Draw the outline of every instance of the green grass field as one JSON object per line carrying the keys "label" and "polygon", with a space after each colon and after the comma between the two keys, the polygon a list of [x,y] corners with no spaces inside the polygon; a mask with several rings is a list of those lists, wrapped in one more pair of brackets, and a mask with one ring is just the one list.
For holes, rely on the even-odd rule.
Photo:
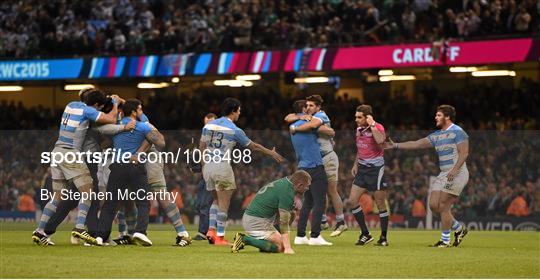
{"label": "green grass field", "polygon": [[[52,238],[57,244],[53,247],[40,247],[33,244],[30,237],[34,224],[1,223],[0,236],[0,277],[5,278],[127,278],[286,278],[352,278],[407,277],[462,278],[474,277],[489,278],[513,277],[518,278],[540,278],[540,232],[471,232],[459,248],[430,248],[426,246],[439,239],[439,231],[391,231],[389,235],[390,246],[384,248],[368,245],[363,247],[355,246],[357,231],[349,231],[337,238],[330,238],[328,231],[323,234],[327,240],[334,242],[334,246],[324,247],[294,246],[297,255],[268,254],[260,253],[254,248],[248,248],[237,254],[232,254],[229,247],[210,246],[206,241],[196,241],[189,247],[173,247],[174,234],[169,225],[151,226],[149,236],[154,243],[153,247],[122,246],[112,247],[89,247],[69,245],[69,229],[65,227]],[[230,240],[237,228],[231,228],[227,235]]]}

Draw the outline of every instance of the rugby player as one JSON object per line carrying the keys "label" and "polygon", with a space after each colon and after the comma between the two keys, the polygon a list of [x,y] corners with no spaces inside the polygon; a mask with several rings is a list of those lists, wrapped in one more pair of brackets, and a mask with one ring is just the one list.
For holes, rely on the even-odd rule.
{"label": "rugby player", "polygon": [[[231,250],[235,254],[246,245],[253,246],[260,249],[261,252],[271,252],[273,253],[282,252],[286,254],[294,254],[294,250],[291,248],[290,239],[290,229],[289,225],[294,221],[294,200],[295,196],[302,196],[306,190],[308,190],[311,183],[311,176],[305,171],[299,170],[290,175],[267,184],[259,190],[247,208],[243,215],[242,224],[246,234],[236,233]],[[273,225],[277,215],[279,218],[279,232]]]}
{"label": "rugby player", "polygon": [[[206,185],[203,178],[202,179],[202,173],[199,178],[198,189],[196,201],[195,205],[197,212],[199,216],[199,223],[198,232],[194,239],[195,240],[206,240],[206,234],[211,227],[215,233],[216,225],[216,219],[218,207],[217,202],[213,199],[214,195],[206,189]],[[197,163],[193,160],[190,160],[189,165],[190,170],[195,174],[198,174],[202,172],[201,164]],[[204,119],[204,125],[218,117],[212,113],[208,113]],[[195,148],[194,144],[191,149]]]}
{"label": "rugby player", "polygon": [[[333,151],[334,143],[333,136],[335,135],[335,131],[324,128],[331,128],[330,120],[326,113],[321,108],[323,101],[320,95],[311,95],[306,100],[306,109],[304,113],[300,114],[290,114],[286,116],[285,121],[292,123],[302,118],[310,122],[312,115],[315,121],[298,127],[296,131],[304,131],[317,128],[324,127],[318,130],[318,141],[320,145],[320,150],[323,161],[324,168],[327,175],[328,183],[328,195],[333,206],[336,216],[336,224],[334,230],[330,236],[335,238],[348,229],[344,221],[343,202],[337,190],[339,163],[338,155]],[[328,224],[326,219],[326,215],[323,211],[322,224],[322,229],[328,228]]]}
{"label": "rugby player", "polygon": [[[157,161],[153,160],[149,160],[143,165],[145,165],[150,191],[155,193],[159,204],[165,212],[172,224],[177,234],[174,245],[183,247],[191,244],[191,239],[188,232],[185,227],[181,218],[181,214],[176,204],[173,200],[169,200],[163,199],[163,196],[156,194],[166,192],[167,190],[164,172],[164,161],[167,159],[159,157],[159,152],[154,145],[150,145],[145,139],[142,145],[137,151],[138,154],[142,152],[155,154]],[[118,238],[113,240],[117,245],[132,244],[131,236],[126,234],[121,236]],[[154,126],[150,124],[148,117],[143,113],[140,118],[140,121],[148,124],[155,130]],[[132,209],[132,205],[127,208]],[[120,222],[118,227],[121,227]]]}
{"label": "rugby player", "polygon": [[[312,182],[309,190],[305,193],[303,202],[297,227],[297,235],[294,240],[294,244],[299,245],[332,245],[332,243],[325,241],[321,234],[321,224],[324,207],[324,203],[327,192],[328,184],[326,173],[325,171],[318,141],[317,130],[322,129],[330,130],[332,129],[321,125],[321,120],[314,117],[309,121],[303,119],[299,119],[290,126],[291,139],[296,155],[298,163],[298,169],[306,171],[311,176]],[[306,229],[309,216],[312,211],[311,230],[310,239],[306,235]],[[301,102],[294,102],[294,109],[296,113],[301,113],[303,109]],[[298,127],[308,127],[306,131],[298,131]]]}
{"label": "rugby player", "polygon": [[[97,245],[102,245],[108,241],[110,235],[113,220],[116,215],[119,199],[119,195],[118,190],[123,190],[128,189],[134,192],[142,190],[144,194],[144,198],[136,199],[135,203],[138,211],[137,217],[137,221],[133,238],[135,242],[143,246],[151,246],[152,242],[147,236],[146,232],[149,219],[149,204],[146,194],[149,190],[148,180],[146,168],[144,165],[138,163],[136,153],[145,139],[150,143],[155,145],[160,148],[165,147],[165,141],[163,135],[146,122],[137,121],[135,129],[129,132],[123,132],[113,137],[113,141],[114,147],[120,156],[115,156],[115,160],[111,163],[110,167],[111,172],[107,186],[107,192],[111,194],[112,199],[106,200],[102,208],[99,219],[98,229]],[[143,113],[141,102],[136,99],[130,99],[125,102],[122,109],[124,116],[120,124],[130,123],[130,121],[140,119]],[[126,154],[131,156],[130,162],[118,162],[116,158],[121,158]]]}
{"label": "rugby player", "polygon": [[[202,130],[202,136],[200,142],[199,149],[203,155],[201,160],[203,177],[208,191],[216,191],[216,197],[213,198],[217,202],[219,209],[217,216],[217,233],[210,230],[207,234],[207,238],[211,244],[220,245],[228,245],[228,241],[224,239],[226,227],[227,215],[231,198],[236,186],[233,170],[230,163],[233,155],[233,149],[236,143],[251,150],[259,152],[271,158],[280,163],[285,160],[274,148],[270,150],[259,144],[250,140],[242,129],[238,128],[235,124],[241,113],[241,104],[239,100],[232,98],[226,98],[222,104],[221,108],[222,112],[222,117],[207,123]],[[209,154],[212,159],[206,163],[204,154]],[[219,157],[218,161],[214,161],[215,156]]]}
{"label": "rugby player", "polygon": [[[81,151],[95,153],[101,151],[100,142],[101,136],[112,136],[124,131],[131,131],[135,126],[135,120],[125,125],[109,124],[98,124],[94,123],[90,124],[90,128],[87,133]],[[45,226],[44,231],[49,237],[55,233],[56,229],[65,219],[71,210],[75,209],[78,205],[78,201],[74,199],[67,199],[60,202],[54,215],[49,220]],[[95,237],[97,233],[98,212],[101,207],[100,201],[93,200],[87,215],[86,224],[88,231],[91,236]],[[93,192],[99,192],[99,179],[98,175],[101,164],[93,162],[86,162],[93,180]],[[87,95],[95,89],[90,87],[79,91],[79,96],[82,102],[86,102]],[[105,107],[102,109],[104,113],[108,113],[112,108],[112,101],[108,98]],[[79,244],[79,238],[71,236],[71,244]],[[72,183],[69,183],[70,187],[74,192],[78,191]],[[119,103],[123,103],[122,98]]]}
{"label": "rugby player", "polygon": [[[51,168],[53,192],[53,199],[47,203],[42,213],[38,227],[33,233],[32,238],[35,243],[41,245],[51,245],[49,237],[45,234],[44,229],[51,216],[56,212],[57,206],[62,199],[61,190],[68,188],[68,181],[72,182],[81,194],[81,199],[77,205],[78,209],[77,218],[75,227],[72,231],[71,235],[94,245],[96,241],[85,228],[86,217],[92,202],[92,196],[90,195],[94,186],[90,171],[85,163],[76,161],[71,164],[65,161],[55,165],[51,163]],[[119,97],[115,95],[112,96],[113,106],[112,110],[106,114],[99,111],[103,108],[107,100],[106,94],[97,89],[87,93],[85,102],[75,101],[68,103],[64,110],[60,126],[58,139],[52,152],[65,156],[69,154],[75,155],[81,151],[90,123],[94,122],[100,124],[112,124],[116,123],[118,109]]]}
{"label": "rugby player", "polygon": [[[435,117],[436,126],[438,130],[419,140],[400,143],[395,143],[389,139],[385,144],[385,148],[403,149],[407,150],[418,149],[435,148],[439,158],[439,162],[440,172],[432,186],[429,198],[429,207],[435,213],[440,215],[442,223],[442,228],[441,239],[431,247],[446,247],[457,246],[461,243],[468,232],[467,228],[455,219],[451,211],[452,206],[456,201],[469,180],[469,173],[466,164],[466,160],[469,153],[469,142],[467,133],[460,127],[454,123],[456,115],[455,108],[449,105],[440,105],[437,110]],[[454,242],[450,246],[450,238],[451,230],[454,231]]]}

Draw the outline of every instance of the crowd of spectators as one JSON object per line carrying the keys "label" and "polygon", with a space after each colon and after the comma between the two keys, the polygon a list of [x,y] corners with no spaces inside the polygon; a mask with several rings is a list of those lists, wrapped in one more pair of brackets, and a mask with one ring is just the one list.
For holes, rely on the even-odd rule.
{"label": "crowd of spectators", "polygon": [[478,37],[515,35],[520,36],[531,36],[539,31],[540,2],[535,0],[398,0],[394,1],[346,0],[274,0],[270,1],[252,0],[81,0],[5,0],[0,2],[0,57],[62,56],[164,53],[203,51],[219,51],[340,46],[364,44],[398,43],[408,41],[431,42],[442,39],[460,40]]}
{"label": "crowd of spectators", "polygon": [[[467,163],[471,177],[456,207],[459,217],[512,216],[535,215],[540,214],[540,155],[536,152],[540,147],[537,121],[540,117],[534,105],[539,103],[539,84],[525,79],[518,88],[508,89],[498,85],[469,86],[461,91],[459,96],[434,87],[424,88],[411,97],[405,97],[398,92],[372,97],[366,94],[365,102],[373,105],[375,119],[385,125],[389,136],[399,141],[424,137],[433,129],[433,113],[437,104],[448,103],[457,107],[457,121],[469,134],[471,141],[471,152]],[[235,165],[238,189],[231,205],[231,217],[239,218],[243,207],[256,190],[266,182],[284,175],[293,170],[295,158],[283,118],[290,110],[292,102],[299,96],[281,95],[271,91],[250,94],[246,92],[229,92],[205,90],[194,95],[156,94],[145,103],[144,109],[153,124],[165,133],[169,150],[186,149],[192,138],[198,140],[203,116],[210,111],[219,114],[219,103],[227,96],[235,96],[244,103],[239,124],[253,140],[270,147],[275,146],[288,160],[287,164],[280,166],[258,155],[253,155],[253,163]],[[40,152],[51,150],[57,135],[59,113],[40,107],[31,108],[0,101],[0,210],[29,210],[29,198],[40,191],[48,166],[40,163]],[[385,173],[390,187],[389,205],[392,213],[416,217],[425,215],[425,204],[430,176],[438,174],[436,154],[432,151],[405,152],[401,151],[386,151],[385,158],[387,165]],[[355,155],[353,114],[356,106],[361,103],[358,99],[329,93],[324,96],[323,108],[329,115],[337,132],[335,149],[340,158],[340,173],[339,190],[343,198],[347,197],[353,179],[349,172]],[[192,220],[195,214],[194,206],[199,176],[191,174],[185,163],[166,164],[165,172],[169,188],[182,190],[183,212]]]}

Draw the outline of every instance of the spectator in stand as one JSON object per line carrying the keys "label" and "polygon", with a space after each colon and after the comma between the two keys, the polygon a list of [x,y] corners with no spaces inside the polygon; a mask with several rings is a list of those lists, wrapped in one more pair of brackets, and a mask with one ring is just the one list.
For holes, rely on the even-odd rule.
{"label": "spectator in stand", "polygon": [[527,202],[524,197],[525,196],[524,191],[520,191],[520,192],[512,201],[506,212],[507,216],[508,215],[519,217],[524,217],[529,215],[530,211],[528,207]]}
{"label": "spectator in stand", "polygon": [[422,197],[418,197],[414,200],[411,211],[411,216],[417,218],[424,218],[426,215],[426,210],[424,202]]}
{"label": "spectator in stand", "polygon": [[246,194],[244,194],[244,198],[242,204],[242,210],[248,209],[247,208],[255,196],[256,194],[257,193],[249,189],[246,189],[247,196]]}
{"label": "spectator in stand", "polygon": [[17,210],[21,212],[35,212],[36,210],[35,203],[33,197],[33,190],[27,190],[24,194],[19,197],[18,202]]}
{"label": "spectator in stand", "polygon": [[518,32],[522,33],[526,33],[529,31],[529,27],[531,20],[531,16],[527,11],[524,5],[522,5],[519,12],[515,17],[514,21],[515,25],[514,29]]}
{"label": "spectator in stand", "polygon": [[[446,1],[358,1],[348,0],[331,2],[314,0],[290,1],[172,1],[158,0],[146,1],[124,0],[69,1],[55,0],[44,1],[32,0],[3,0],[0,5],[0,57],[18,57],[86,55],[146,54],[167,53],[171,52],[253,50],[283,48],[323,47],[356,44],[379,44],[409,41],[431,41],[443,38],[463,39],[476,38],[480,35],[510,35],[531,36],[539,30],[539,1],[522,0]],[[128,48],[121,48],[124,43]]]}
{"label": "spectator in stand", "polygon": [[489,217],[495,216],[497,209],[499,197],[495,184],[491,182],[487,187],[486,196],[484,207],[486,216],[491,216]]}
{"label": "spectator in stand", "polygon": [[374,204],[373,201],[373,197],[369,194],[365,193],[360,196],[359,201],[360,205],[363,210],[363,211],[365,214],[369,214],[373,213]]}

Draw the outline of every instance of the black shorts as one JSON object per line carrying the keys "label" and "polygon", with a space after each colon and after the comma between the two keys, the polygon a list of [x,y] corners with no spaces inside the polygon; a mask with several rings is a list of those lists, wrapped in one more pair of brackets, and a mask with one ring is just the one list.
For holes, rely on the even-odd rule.
{"label": "black shorts", "polygon": [[354,179],[353,184],[359,187],[367,189],[369,191],[385,190],[387,187],[387,185],[384,174],[384,165],[380,166],[367,166],[359,164],[358,167],[358,171]]}

